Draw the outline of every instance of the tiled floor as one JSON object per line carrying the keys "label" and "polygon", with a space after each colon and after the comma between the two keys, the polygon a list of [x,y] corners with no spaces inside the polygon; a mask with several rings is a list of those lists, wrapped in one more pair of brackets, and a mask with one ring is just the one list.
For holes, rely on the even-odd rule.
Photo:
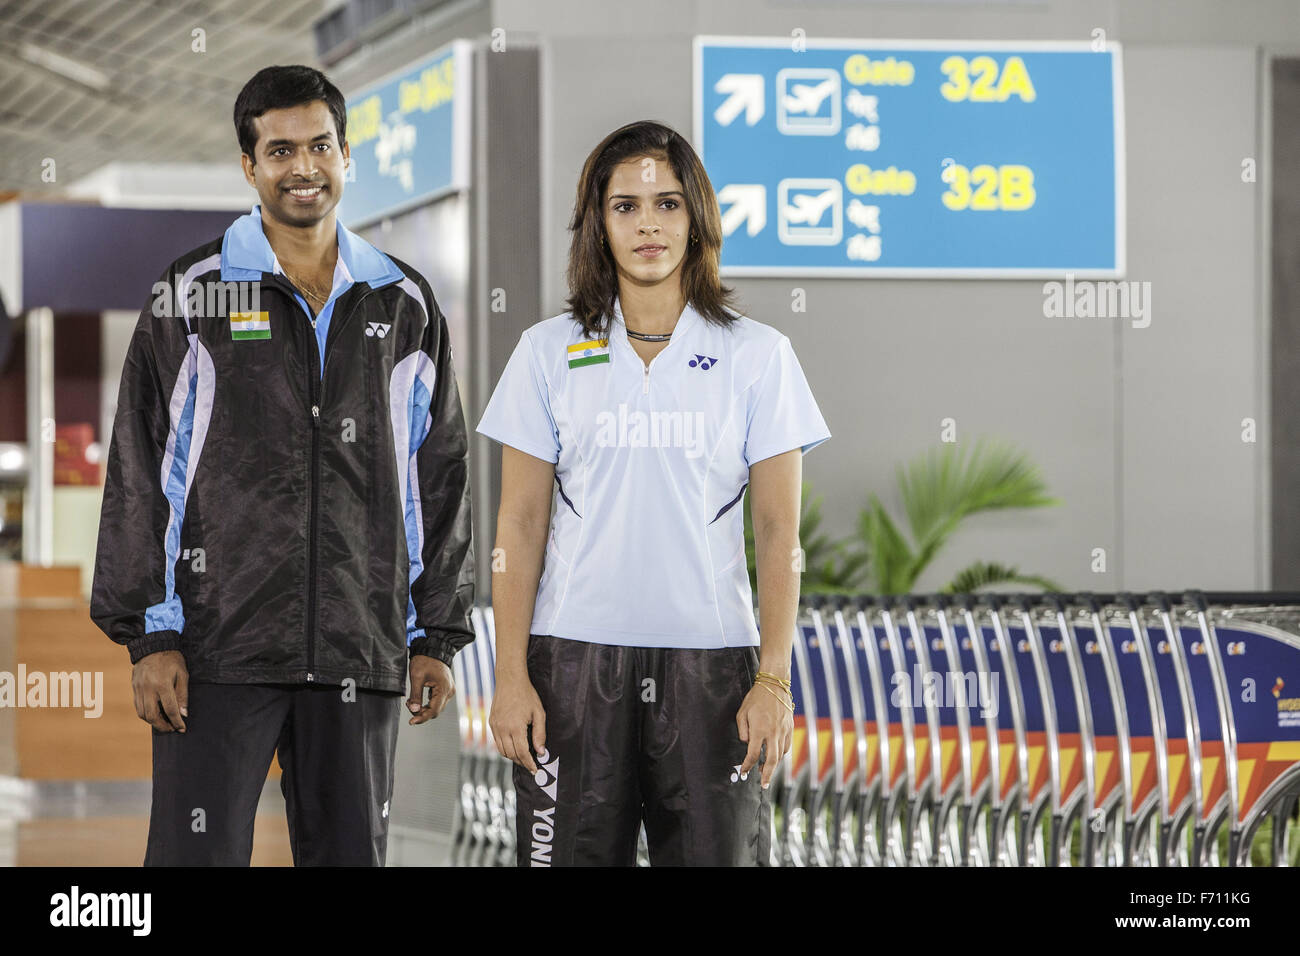
{"label": "tiled floor", "polygon": [[[147,838],[151,781],[36,782],[0,776],[0,866],[138,866],[142,864]],[[263,790],[256,819],[251,864],[255,866],[293,866],[283,799],[277,780],[268,780]],[[441,866],[450,863],[449,834],[391,821],[386,862],[390,866]]]}
{"label": "tiled floor", "polygon": [[[16,823],[14,864],[20,866],[139,866],[143,859],[148,827],[147,816],[65,819],[45,818]],[[256,821],[252,861],[253,866],[292,866],[285,818],[260,813]]]}
{"label": "tiled floor", "polygon": [[[140,866],[146,844],[150,798],[150,781],[116,781],[36,783],[8,778],[0,781],[0,865],[35,866]],[[255,826],[252,866],[292,866],[283,800],[274,781],[264,789]]]}

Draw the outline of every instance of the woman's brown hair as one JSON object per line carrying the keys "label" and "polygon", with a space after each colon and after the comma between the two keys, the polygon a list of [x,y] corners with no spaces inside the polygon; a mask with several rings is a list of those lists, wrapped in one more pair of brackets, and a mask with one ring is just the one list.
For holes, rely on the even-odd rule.
{"label": "woman's brown hair", "polygon": [[728,327],[737,318],[729,311],[736,292],[722,285],[718,276],[722,234],[720,213],[712,185],[696,152],[680,134],[664,124],[646,120],[625,125],[606,136],[586,159],[578,183],[575,204],[569,228],[572,233],[567,272],[569,295],[565,304],[591,338],[605,337],[619,287],[612,250],[608,248],[604,220],[604,195],[614,168],[623,162],[645,156],[668,163],[674,175],[681,181],[692,232],[698,241],[689,243],[681,266],[682,291],[687,302],[708,322]]}

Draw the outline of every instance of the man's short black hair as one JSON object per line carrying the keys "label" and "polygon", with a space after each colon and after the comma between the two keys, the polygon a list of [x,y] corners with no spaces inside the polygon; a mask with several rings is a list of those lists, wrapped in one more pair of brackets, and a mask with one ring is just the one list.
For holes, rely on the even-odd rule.
{"label": "man's short black hair", "polygon": [[234,121],[241,151],[255,161],[256,132],[253,120],[270,110],[290,108],[323,99],[333,116],[340,148],[346,140],[346,104],[341,93],[322,72],[308,66],[293,65],[266,67],[256,73],[245,85],[236,99],[234,109]]}

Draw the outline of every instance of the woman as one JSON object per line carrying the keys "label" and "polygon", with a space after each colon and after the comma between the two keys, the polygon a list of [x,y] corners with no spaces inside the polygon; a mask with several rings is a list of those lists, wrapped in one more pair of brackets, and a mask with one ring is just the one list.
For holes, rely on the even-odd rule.
{"label": "woman", "polygon": [[[698,157],[683,137],[659,123],[638,121],[611,133],[587,158],[578,186],[568,270],[570,310],[524,331],[477,429],[504,445],[492,592],[497,636],[496,688],[490,723],[499,752],[515,763],[519,865],[632,865],[642,821],[652,864],[732,865],[768,863],[771,810],[765,792],[791,740],[790,658],[801,567],[798,537],[801,455],[830,436],[786,336],[727,308],[733,292],[719,284],[720,216],[713,189]],[[755,623],[743,541],[742,498],[750,490],[758,561],[761,637]]]}

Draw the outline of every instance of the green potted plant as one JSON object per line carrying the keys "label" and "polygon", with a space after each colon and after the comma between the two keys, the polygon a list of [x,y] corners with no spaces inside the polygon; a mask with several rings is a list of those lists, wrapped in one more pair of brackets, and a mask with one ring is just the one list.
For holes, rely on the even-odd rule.
{"label": "green potted plant", "polygon": [[[854,591],[882,594],[909,593],[963,521],[979,513],[1016,508],[1032,508],[1059,505],[1060,500],[1048,496],[1040,471],[1024,454],[1007,445],[982,438],[969,450],[952,442],[930,450],[897,468],[897,482],[909,532],[906,536],[875,493],[870,495],[867,507],[860,512],[856,536],[838,541],[820,531],[822,497],[810,498],[806,482],[803,489],[799,537],[804,551],[803,594]],[[1021,584],[1052,591],[1064,590],[1057,582],[1000,562],[980,560],[963,567],[940,589],[947,593],[967,593],[1000,585]],[[757,589],[752,523],[746,496],[744,509],[746,546],[751,585]]]}

